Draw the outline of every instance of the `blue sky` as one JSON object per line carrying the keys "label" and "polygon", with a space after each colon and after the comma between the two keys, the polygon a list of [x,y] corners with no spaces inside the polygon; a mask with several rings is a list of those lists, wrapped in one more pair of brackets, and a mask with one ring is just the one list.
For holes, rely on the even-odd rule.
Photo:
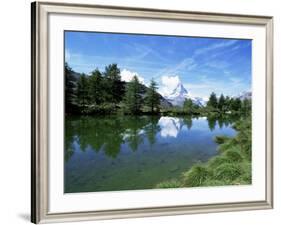
{"label": "blue sky", "polygon": [[122,79],[128,81],[133,75],[137,75],[144,84],[148,84],[152,77],[158,82],[159,88],[159,92],[164,95],[172,91],[178,82],[182,82],[185,88],[189,91],[192,96],[207,98],[211,92],[232,96],[238,94],[243,91],[247,91],[251,90],[251,83],[252,71],[251,67],[252,57],[252,45],[251,40],[212,38],[184,37],[148,35],[119,34],[88,32],[71,32],[67,31],[65,34],[65,59],[73,70],[88,74],[96,68],[103,71],[105,66],[116,62],[121,71]]}

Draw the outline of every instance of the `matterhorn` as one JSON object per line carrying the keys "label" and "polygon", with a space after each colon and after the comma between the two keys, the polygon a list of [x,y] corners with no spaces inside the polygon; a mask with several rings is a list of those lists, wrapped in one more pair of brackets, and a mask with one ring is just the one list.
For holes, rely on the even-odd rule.
{"label": "matterhorn", "polygon": [[192,100],[194,104],[196,104],[200,106],[204,106],[205,105],[205,101],[202,98],[198,97],[191,96],[190,94],[185,88],[181,82],[179,82],[176,87],[170,94],[166,95],[165,96],[166,100],[170,102],[173,106],[183,106],[185,99],[190,99]]}

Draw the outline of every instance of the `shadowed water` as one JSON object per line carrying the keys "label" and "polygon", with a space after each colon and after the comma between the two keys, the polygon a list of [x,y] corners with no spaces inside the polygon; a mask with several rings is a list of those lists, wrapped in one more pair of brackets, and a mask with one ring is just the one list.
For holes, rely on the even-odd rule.
{"label": "shadowed water", "polygon": [[236,131],[230,127],[236,119],[224,118],[210,118],[172,117],[140,116],[136,117],[124,116],[109,116],[105,117],[66,117],[65,126],[65,171],[64,169],[65,184],[64,188],[66,193],[83,192],[129,190],[154,188],[160,182],[178,178],[194,164],[207,161],[211,157],[217,154],[217,145],[214,141],[214,137],[218,135],[223,135],[234,136]]}

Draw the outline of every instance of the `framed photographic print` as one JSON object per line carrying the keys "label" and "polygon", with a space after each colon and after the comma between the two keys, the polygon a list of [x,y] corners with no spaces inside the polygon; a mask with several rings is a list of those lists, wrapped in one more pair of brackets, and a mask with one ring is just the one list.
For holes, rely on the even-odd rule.
{"label": "framed photographic print", "polygon": [[266,16],[234,15],[199,12],[191,12],[109,6],[35,2],[32,5],[32,217],[32,222],[36,223],[168,215],[262,209],[273,208],[273,69],[273,18]]}

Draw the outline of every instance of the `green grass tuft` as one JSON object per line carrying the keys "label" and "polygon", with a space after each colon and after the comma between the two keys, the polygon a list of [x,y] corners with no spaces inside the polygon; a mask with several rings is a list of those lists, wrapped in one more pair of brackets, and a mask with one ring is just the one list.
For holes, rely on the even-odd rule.
{"label": "green grass tuft", "polygon": [[232,181],[234,180],[242,174],[242,170],[240,165],[235,163],[224,163],[216,168],[213,175],[215,179],[219,180]]}
{"label": "green grass tuft", "polygon": [[209,169],[213,169],[224,163],[230,163],[231,161],[230,159],[225,156],[218,156],[213,158],[208,162],[208,166],[211,168]]}
{"label": "green grass tuft", "polygon": [[246,184],[251,184],[252,182],[252,175],[251,170],[252,172],[252,167],[251,163],[247,162],[249,163],[242,164],[241,166],[243,170],[243,173],[241,177],[241,183]]}
{"label": "green grass tuft", "polygon": [[160,183],[156,185],[156,188],[177,188],[182,187],[182,185],[179,181],[175,180],[170,180],[172,181],[165,181]]}
{"label": "green grass tuft", "polygon": [[185,182],[188,186],[193,186],[191,187],[197,186],[201,186],[207,178],[208,176],[208,172],[207,168],[199,165],[195,165],[197,166],[193,166],[189,171],[184,174],[184,178]]}
{"label": "green grass tuft", "polygon": [[239,162],[243,161],[243,158],[241,154],[239,153],[242,151],[237,150],[240,148],[238,147],[232,147],[231,149],[226,151],[224,154],[231,162]]}

